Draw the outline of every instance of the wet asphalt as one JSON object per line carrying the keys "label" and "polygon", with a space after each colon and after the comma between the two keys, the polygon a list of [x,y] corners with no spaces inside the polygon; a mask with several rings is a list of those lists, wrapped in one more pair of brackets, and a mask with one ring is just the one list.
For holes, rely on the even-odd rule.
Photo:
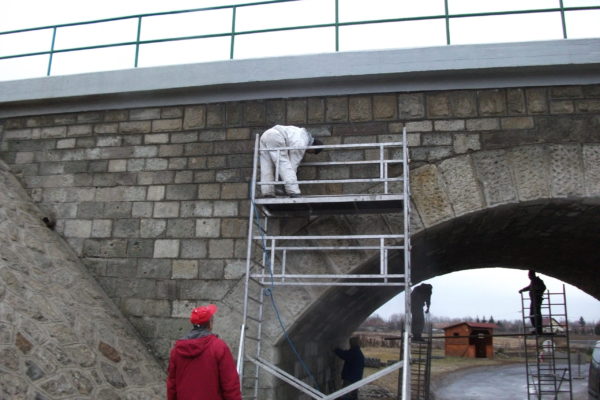
{"label": "wet asphalt", "polygon": [[[525,370],[525,366],[521,364],[515,365],[510,365],[475,368],[450,373],[438,382],[433,383],[432,389],[435,400],[527,400],[527,388]],[[572,382],[573,400],[588,400],[587,387],[588,365],[572,365]],[[559,395],[558,399],[569,399],[568,393]]]}

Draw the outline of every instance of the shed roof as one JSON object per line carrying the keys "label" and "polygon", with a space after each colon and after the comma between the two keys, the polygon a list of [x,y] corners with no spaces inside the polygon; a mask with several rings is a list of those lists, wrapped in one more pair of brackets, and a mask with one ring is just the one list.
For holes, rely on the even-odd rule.
{"label": "shed roof", "polygon": [[553,318],[544,317],[542,320],[542,325],[551,325],[563,327],[566,327],[566,324],[563,322],[558,321],[557,319]]}
{"label": "shed roof", "polygon": [[473,328],[480,328],[491,329],[498,328],[498,325],[497,325],[493,323],[485,323],[465,322],[462,322],[447,326],[442,329],[446,330],[457,326],[464,325],[466,325]]}

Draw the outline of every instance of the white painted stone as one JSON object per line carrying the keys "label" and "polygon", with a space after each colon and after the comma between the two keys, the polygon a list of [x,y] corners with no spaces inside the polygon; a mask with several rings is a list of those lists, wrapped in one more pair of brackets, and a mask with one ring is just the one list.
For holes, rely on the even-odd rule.
{"label": "white painted stone", "polygon": [[172,279],[198,279],[198,262],[195,260],[174,260],[172,266]]}
{"label": "white painted stone", "polygon": [[148,187],[147,196],[147,200],[150,201],[159,201],[164,200],[165,192],[165,186],[163,185],[157,185],[155,186],[150,186]]}
{"label": "white painted stone", "polygon": [[32,152],[18,152],[15,157],[15,163],[18,164],[25,164],[33,162],[34,158],[34,153]]}
{"label": "white painted stone", "polygon": [[118,159],[120,160],[109,160],[108,163],[108,171],[111,172],[120,172],[127,171],[127,160],[123,159]]}
{"label": "white painted stone", "polygon": [[246,261],[235,261],[233,262],[226,263],[224,274],[224,279],[240,279],[244,275],[246,268]]}
{"label": "white painted stone", "polygon": [[91,237],[100,238],[107,238],[111,236],[112,224],[112,220],[108,219],[96,219],[92,221]]}
{"label": "white painted stone", "polygon": [[238,216],[238,202],[234,201],[215,201],[213,205],[213,215],[217,217]]}
{"label": "white painted stone", "polygon": [[140,236],[143,238],[155,238],[161,236],[165,232],[167,224],[166,220],[153,218],[154,219],[142,219],[140,223]]}
{"label": "white painted stone", "polygon": [[154,247],[154,258],[174,258],[178,257],[179,253],[179,246],[180,242],[179,240],[165,239],[155,240]]}
{"label": "white painted stone", "polygon": [[64,234],[68,237],[83,238],[87,238],[91,236],[92,226],[92,221],[88,220],[67,220],[65,223],[65,229]]}
{"label": "white painted stone", "polygon": [[218,218],[205,218],[201,219],[196,219],[196,237],[211,237],[215,238],[220,236],[220,224],[221,220]]}
{"label": "white painted stone", "polygon": [[173,218],[179,216],[179,202],[157,202],[154,206],[154,217],[159,218]]}
{"label": "white painted stone", "polygon": [[56,148],[59,149],[63,149],[74,148],[76,143],[76,139],[74,138],[71,138],[67,139],[63,139],[57,140]]}

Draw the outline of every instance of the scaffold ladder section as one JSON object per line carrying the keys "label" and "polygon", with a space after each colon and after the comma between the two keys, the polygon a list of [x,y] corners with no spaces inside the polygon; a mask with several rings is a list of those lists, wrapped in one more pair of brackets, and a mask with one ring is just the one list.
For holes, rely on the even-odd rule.
{"label": "scaffold ladder section", "polygon": [[411,348],[412,352],[411,373],[412,378],[411,389],[411,400],[429,400],[430,388],[431,355],[432,349],[432,345],[431,324],[429,324],[429,328],[427,334],[424,336],[422,341],[413,341]]}
{"label": "scaffold ladder section", "polygon": [[[432,348],[432,325],[428,320],[425,325],[426,328],[421,341],[413,341],[411,344],[410,362],[411,378],[411,391],[410,400],[430,400],[430,384]],[[402,376],[399,374],[398,385],[398,400],[403,399],[402,394]]]}
{"label": "scaffold ladder section", "polygon": [[530,319],[530,311],[531,303],[529,298],[522,294],[522,312],[524,332],[524,339],[528,400],[537,399],[573,399],[572,388],[571,358],[568,319],[566,301],[565,288],[563,284],[562,292],[545,291],[541,308],[542,333],[538,334],[531,326]]}
{"label": "scaffold ladder section", "polygon": [[[404,129],[401,142],[344,144],[311,146],[303,149],[322,149],[321,155],[300,165],[299,176],[304,167],[318,172],[309,179],[297,180],[302,190],[302,197],[279,196],[274,198],[264,198],[258,195],[261,185],[272,185],[283,189],[285,182],[278,180],[270,182],[257,182],[260,152],[268,151],[259,147],[259,136],[256,137],[251,185],[246,268],[244,279],[243,320],[240,333],[238,369],[242,382],[244,399],[260,399],[260,378],[268,374],[288,384],[313,399],[335,399],[394,371],[401,370],[403,379],[402,391],[405,395],[410,393],[410,315],[407,311],[407,324],[403,340],[403,359],[352,385],[329,394],[324,394],[306,378],[302,379],[278,367],[275,362],[269,360],[268,350],[263,347],[265,315],[275,315],[286,339],[287,333],[276,303],[274,293],[285,294],[286,287],[309,286],[331,287],[336,286],[397,286],[405,289],[405,309],[410,311],[410,207],[409,162],[406,134]],[[282,219],[292,217],[307,217],[305,221],[313,221],[314,217],[356,214],[394,214],[403,215],[402,224],[387,224],[384,232],[372,234],[287,234],[280,229]],[[344,252],[359,253],[370,259],[379,259],[378,268],[367,273],[352,274],[335,269],[316,274],[314,266],[299,263],[300,257],[310,254],[320,257]],[[322,177],[319,171],[339,167],[360,169],[359,177]],[[391,272],[388,259],[393,251],[403,255],[403,271]],[[292,147],[283,147],[276,149],[268,149],[271,153],[299,149]],[[275,176],[280,176],[277,162]]]}

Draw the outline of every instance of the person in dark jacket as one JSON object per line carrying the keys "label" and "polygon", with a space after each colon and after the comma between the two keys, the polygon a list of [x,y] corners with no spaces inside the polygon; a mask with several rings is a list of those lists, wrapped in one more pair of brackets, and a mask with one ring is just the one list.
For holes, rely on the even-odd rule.
{"label": "person in dark jacket", "polygon": [[190,321],[194,328],[184,337],[176,342],[170,354],[167,383],[167,400],[241,400],[240,382],[233,357],[229,348],[225,342],[212,333],[213,316],[217,311],[217,305],[212,305],[197,307],[191,312]]}
{"label": "person in dark jacket", "polygon": [[[348,386],[362,379],[364,367],[364,356],[360,347],[360,341],[358,337],[352,337],[349,341],[350,348],[347,350],[343,350],[339,348],[335,348],[334,351],[337,356],[344,360],[344,363],[341,375],[344,387]],[[341,399],[348,400],[356,400],[358,397],[358,390],[355,390],[341,397]]]}
{"label": "person in dark jacket", "polygon": [[542,279],[537,276],[534,270],[529,270],[528,275],[530,280],[530,284],[518,291],[522,293],[528,290],[530,299],[530,321],[535,330],[531,333],[541,334],[543,333],[542,326],[542,321],[541,306],[543,301],[543,297],[546,287]]}
{"label": "person in dark jacket", "polygon": [[432,285],[428,284],[421,284],[412,290],[411,295],[411,313],[412,317],[411,324],[413,339],[415,341],[422,341],[422,333],[424,328],[425,320],[423,311],[423,307],[426,306],[425,313],[428,313],[430,308],[432,291]]}

